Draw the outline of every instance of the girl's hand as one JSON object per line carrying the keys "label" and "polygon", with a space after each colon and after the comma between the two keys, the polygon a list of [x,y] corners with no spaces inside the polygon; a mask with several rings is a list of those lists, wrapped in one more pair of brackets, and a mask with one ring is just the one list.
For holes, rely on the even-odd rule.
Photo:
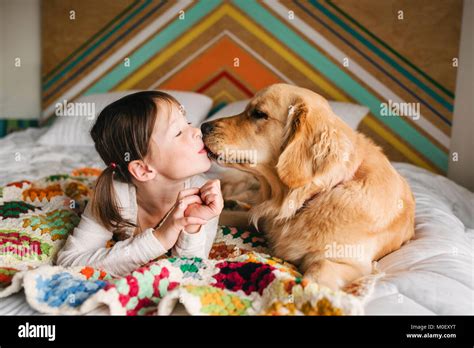
{"label": "girl's hand", "polygon": [[154,235],[167,250],[171,249],[177,241],[180,233],[183,229],[187,229],[191,226],[199,226],[206,224],[208,220],[195,216],[185,216],[184,213],[187,208],[192,204],[201,204],[203,203],[199,195],[199,188],[193,188],[181,191],[178,196],[177,200],[173,209],[169,214],[161,226],[155,229]]}
{"label": "girl's hand", "polygon": [[184,212],[184,216],[192,216],[207,220],[208,221],[216,217],[221,213],[224,206],[224,202],[220,186],[220,180],[216,179],[217,180],[211,180],[205,183],[201,188],[199,192],[200,197],[203,202],[203,204],[196,203],[190,204]]}

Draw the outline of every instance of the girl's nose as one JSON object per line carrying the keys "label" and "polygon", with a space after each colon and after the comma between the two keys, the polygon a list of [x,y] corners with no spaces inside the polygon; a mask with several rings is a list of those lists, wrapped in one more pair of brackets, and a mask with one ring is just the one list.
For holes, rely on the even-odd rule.
{"label": "girl's nose", "polygon": [[195,128],[193,129],[194,133],[194,137],[198,138],[197,137],[203,138],[202,137],[202,133],[200,129],[201,128]]}

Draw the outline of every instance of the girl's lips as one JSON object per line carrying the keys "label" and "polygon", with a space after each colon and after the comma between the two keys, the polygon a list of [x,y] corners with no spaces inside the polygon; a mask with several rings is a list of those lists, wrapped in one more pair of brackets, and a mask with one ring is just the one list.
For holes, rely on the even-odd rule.
{"label": "girl's lips", "polygon": [[203,148],[197,153],[202,154],[207,153],[207,150],[205,146],[203,146]]}

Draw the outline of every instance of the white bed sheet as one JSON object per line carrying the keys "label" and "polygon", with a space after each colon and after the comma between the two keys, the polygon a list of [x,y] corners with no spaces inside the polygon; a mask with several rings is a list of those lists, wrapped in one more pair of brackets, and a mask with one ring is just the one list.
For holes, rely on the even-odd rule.
{"label": "white bed sheet", "polygon": [[[393,163],[399,172],[407,178],[416,198],[416,229],[415,238],[399,250],[385,257],[378,262],[378,269],[384,273],[378,280],[373,293],[365,307],[366,314],[474,314],[474,194],[443,177],[434,175],[420,168],[408,164]],[[15,132],[0,140],[0,185],[21,179],[33,180],[48,175],[66,172],[81,166],[104,167],[94,147],[86,146],[63,147],[38,145],[36,141],[48,128],[30,128],[23,131]],[[0,299],[0,314],[22,315],[39,314],[26,303],[23,292]],[[173,314],[187,314],[183,309],[176,307]],[[99,309],[90,314],[103,314],[107,312],[103,309]]]}

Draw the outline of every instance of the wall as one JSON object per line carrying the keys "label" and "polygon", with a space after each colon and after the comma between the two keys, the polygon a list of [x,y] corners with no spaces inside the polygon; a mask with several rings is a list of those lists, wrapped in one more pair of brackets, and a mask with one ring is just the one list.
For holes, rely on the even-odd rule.
{"label": "wall", "polygon": [[465,1],[463,14],[460,56],[460,63],[457,80],[456,89],[456,97],[454,111],[454,121],[452,130],[451,153],[451,158],[449,165],[448,177],[474,192],[474,142],[473,138],[474,130],[474,51],[473,43],[474,27],[474,1]]}
{"label": "wall", "polygon": [[40,0],[0,0],[0,132],[1,136],[15,129],[37,125],[41,112],[41,91],[40,18]]}

